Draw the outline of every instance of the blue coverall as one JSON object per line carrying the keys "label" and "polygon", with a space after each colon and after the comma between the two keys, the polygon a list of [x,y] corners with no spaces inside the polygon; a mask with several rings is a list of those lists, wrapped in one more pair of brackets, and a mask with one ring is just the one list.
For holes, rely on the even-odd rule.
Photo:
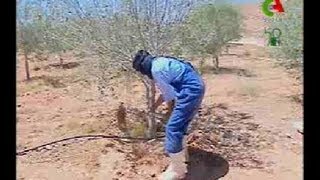
{"label": "blue coverall", "polygon": [[183,137],[187,132],[188,126],[190,122],[197,112],[199,108],[203,98],[205,91],[205,86],[203,81],[200,75],[195,71],[191,65],[184,62],[178,61],[172,58],[164,57],[156,57],[152,63],[151,73],[157,86],[161,92],[165,102],[167,102],[175,99],[175,106],[166,126],[165,149],[167,153],[176,153],[182,151],[182,141]]}

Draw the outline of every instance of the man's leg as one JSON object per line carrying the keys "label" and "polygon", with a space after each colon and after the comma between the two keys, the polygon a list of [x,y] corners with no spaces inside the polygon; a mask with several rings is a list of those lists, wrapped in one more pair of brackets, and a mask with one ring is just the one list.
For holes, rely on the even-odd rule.
{"label": "man's leg", "polygon": [[193,111],[192,113],[189,117],[189,118],[185,124],[183,126],[184,135],[187,135],[188,128],[191,122],[195,116],[197,114],[200,107],[203,99],[203,94],[198,100],[198,101],[194,108],[193,107]]}
{"label": "man's leg", "polygon": [[186,162],[189,162],[189,157],[187,145],[188,128],[191,122],[195,116],[198,112],[198,110],[200,107],[203,99],[204,93],[203,93],[201,97],[199,99],[198,104],[194,109],[192,115],[191,114],[189,121],[188,119],[187,123],[185,123],[183,128],[184,130],[184,134],[182,142],[183,150],[186,158]]}
{"label": "man's leg", "polygon": [[201,96],[195,94],[193,95],[191,94],[186,96],[182,96],[183,98],[178,99],[178,100],[170,118],[166,126],[166,130],[165,151],[169,154],[171,162],[167,169],[162,175],[161,179],[168,180],[183,178],[187,172],[186,155],[185,147],[183,144],[183,140],[188,124],[197,111],[198,104],[201,100],[200,99]]}
{"label": "man's leg", "polygon": [[169,120],[166,126],[166,136],[165,149],[167,153],[176,153],[181,151],[182,149],[182,140],[187,131],[187,128],[191,120],[194,116],[196,113],[197,106],[193,102],[189,102],[188,105],[181,105],[177,103],[177,104],[173,111]]}

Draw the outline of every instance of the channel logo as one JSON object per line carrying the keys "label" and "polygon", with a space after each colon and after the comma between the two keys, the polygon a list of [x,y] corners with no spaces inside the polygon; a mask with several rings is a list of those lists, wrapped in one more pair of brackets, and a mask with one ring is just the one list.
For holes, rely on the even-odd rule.
{"label": "channel logo", "polygon": [[284,9],[280,1],[281,0],[265,0],[262,5],[262,10],[265,15],[271,17],[275,14],[273,13],[283,13],[284,11]]}

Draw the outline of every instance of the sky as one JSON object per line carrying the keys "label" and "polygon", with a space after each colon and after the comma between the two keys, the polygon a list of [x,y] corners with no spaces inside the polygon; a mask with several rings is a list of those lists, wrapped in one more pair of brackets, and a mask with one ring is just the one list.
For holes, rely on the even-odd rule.
{"label": "sky", "polygon": [[[264,0],[228,0],[235,4],[239,4],[250,3],[259,3],[263,1]],[[20,0],[22,2],[31,1],[33,0]],[[88,0],[80,0],[80,2],[83,1],[84,2]]]}
{"label": "sky", "polygon": [[[258,4],[263,2],[265,0],[226,0],[224,1],[230,2],[235,5],[241,4],[254,3],[258,3]],[[89,1],[90,3],[90,4],[95,1],[99,2],[103,4],[105,4],[107,2],[113,2],[112,4],[120,1],[122,0],[79,0],[80,4],[85,6]],[[35,2],[39,2],[39,0],[19,0],[21,6],[18,7],[24,7],[25,2],[26,3]],[[23,9],[18,9],[17,11],[19,14],[23,12],[19,11]],[[222,2],[225,0],[216,0]],[[60,1],[58,0],[52,0],[58,2]],[[49,3],[50,0],[48,0]],[[46,2],[45,0],[44,2]]]}
{"label": "sky", "polygon": [[232,0],[230,1],[236,4],[251,3],[259,3],[263,1],[261,0]]}

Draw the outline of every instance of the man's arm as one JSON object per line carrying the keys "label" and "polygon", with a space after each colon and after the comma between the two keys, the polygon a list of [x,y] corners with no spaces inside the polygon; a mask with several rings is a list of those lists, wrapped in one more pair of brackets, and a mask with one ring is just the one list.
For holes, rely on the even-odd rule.
{"label": "man's arm", "polygon": [[168,86],[164,84],[160,85],[158,83],[159,88],[161,92],[161,93],[155,102],[153,108],[152,106],[153,110],[156,110],[162,103],[166,102],[169,107],[170,103],[170,102],[174,100],[175,96],[175,94],[172,88],[173,87]]}
{"label": "man's arm", "polygon": [[159,89],[161,93],[161,94],[157,99],[155,102],[154,106],[152,107],[155,111],[163,102],[168,102],[174,100],[175,96],[175,92],[173,88],[168,82],[170,82],[167,75],[163,74],[163,72],[161,71],[156,71],[158,72],[153,72],[154,81],[156,85]]}
{"label": "man's arm", "polygon": [[168,82],[170,81],[166,79],[168,78],[160,72],[158,72],[153,74],[154,76],[154,80],[156,85],[159,89],[161,93],[161,95],[164,101],[167,102],[173,100],[175,97],[175,93],[173,88]]}

